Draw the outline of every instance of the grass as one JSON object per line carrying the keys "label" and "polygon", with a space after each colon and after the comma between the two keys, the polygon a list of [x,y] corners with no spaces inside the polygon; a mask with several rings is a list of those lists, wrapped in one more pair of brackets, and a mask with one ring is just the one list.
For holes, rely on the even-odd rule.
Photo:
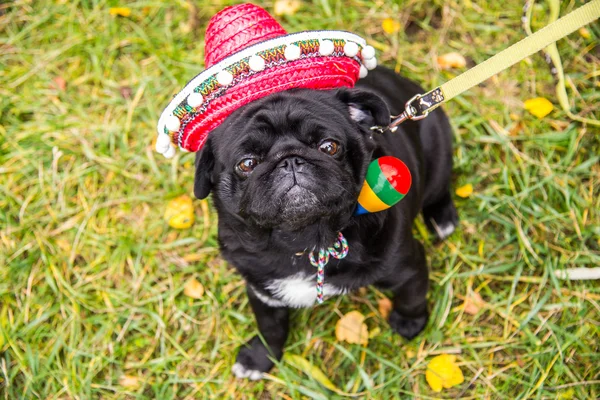
{"label": "grass", "polygon": [[[47,399],[340,398],[285,361],[265,381],[253,382],[235,380],[230,372],[238,347],[257,332],[240,277],[219,258],[216,240],[216,216],[206,202],[195,201],[198,220],[189,230],[173,231],[161,217],[168,199],[192,192],[193,154],[181,154],[170,162],[152,151],[155,120],[171,95],[202,68],[204,26],[226,2],[164,2],[140,0],[129,4],[131,17],[113,17],[108,10],[116,1],[18,1],[0,4],[0,399]],[[456,198],[462,222],[459,230],[446,242],[435,246],[419,224],[418,235],[425,241],[431,268],[431,320],[425,332],[411,343],[393,335],[376,309],[381,294],[373,290],[328,301],[324,306],[295,313],[287,353],[301,355],[323,371],[340,390],[360,398],[593,399],[600,397],[600,288],[597,282],[558,281],[553,271],[570,267],[593,266],[600,262],[600,137],[598,128],[570,121],[556,103],[553,78],[540,54],[514,66],[445,106],[455,130],[455,187],[470,183],[476,188],[470,199]],[[380,51],[380,61],[431,88],[461,72],[437,70],[435,57],[454,50],[464,55],[472,66],[524,36],[520,24],[522,1],[419,1],[323,0],[304,3],[295,15],[280,18],[288,31],[336,27],[364,34]],[[573,110],[595,120],[600,116],[600,24],[589,26],[589,38],[575,33],[559,43]],[[440,353],[456,354],[466,382],[436,395],[428,386],[424,375],[429,359]],[[352,310],[361,310],[373,335],[367,347],[335,342],[334,327],[340,315]],[[538,96],[550,98],[557,108],[541,121],[522,110],[523,100]],[[184,283],[193,276],[205,285],[205,296],[196,300],[182,295]],[[464,313],[463,300],[478,291],[485,303],[475,315]],[[380,21],[390,16],[399,20],[404,28],[396,34],[383,33]],[[544,2],[537,2],[534,28],[544,24]],[[562,2],[563,14],[582,2]]]}

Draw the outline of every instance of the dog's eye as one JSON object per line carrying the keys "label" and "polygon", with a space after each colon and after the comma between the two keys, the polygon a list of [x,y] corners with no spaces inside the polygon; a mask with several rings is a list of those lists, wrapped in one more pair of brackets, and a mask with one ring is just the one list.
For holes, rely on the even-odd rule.
{"label": "dog's eye", "polygon": [[259,163],[257,159],[253,158],[246,158],[241,161],[237,166],[237,167],[240,171],[244,173],[248,173],[252,171]]}
{"label": "dog's eye", "polygon": [[332,140],[327,140],[323,142],[319,145],[319,150],[327,154],[332,156],[336,154],[338,151],[339,147],[338,143]]}

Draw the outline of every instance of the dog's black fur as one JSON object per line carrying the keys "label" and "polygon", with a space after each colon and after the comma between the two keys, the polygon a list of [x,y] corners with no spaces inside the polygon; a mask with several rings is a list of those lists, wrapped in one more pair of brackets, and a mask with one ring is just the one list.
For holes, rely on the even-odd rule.
{"label": "dog's black fur", "polygon": [[[325,282],[345,292],[373,284],[393,294],[393,308],[389,321],[391,328],[406,338],[413,338],[424,329],[428,319],[426,295],[428,288],[428,271],[423,246],[413,236],[413,221],[422,211],[427,226],[442,238],[451,232],[459,220],[449,192],[452,164],[452,132],[446,116],[440,108],[420,122],[407,121],[394,133],[377,134],[369,128],[374,125],[387,126],[390,114],[400,114],[407,100],[424,90],[419,86],[387,69],[379,67],[353,89],[322,91],[297,89],[271,95],[240,108],[211,133],[205,146],[196,159],[195,196],[205,199],[211,191],[219,217],[219,240],[223,257],[239,271],[247,282],[247,292],[262,338],[257,335],[239,350],[236,375],[255,378],[273,366],[272,359],[280,359],[288,332],[289,306],[273,284],[303,273],[314,281],[315,268],[308,261],[307,253],[314,248],[331,246],[340,230],[349,242],[349,255],[341,260],[332,259],[326,267]],[[404,199],[386,211],[359,216],[352,216],[369,163],[374,159],[386,155],[392,155],[402,160],[412,172],[412,187]],[[332,156],[319,150],[320,142],[330,138],[339,143],[339,152]],[[260,162],[252,172],[246,174],[236,167],[240,161],[252,157]]]}

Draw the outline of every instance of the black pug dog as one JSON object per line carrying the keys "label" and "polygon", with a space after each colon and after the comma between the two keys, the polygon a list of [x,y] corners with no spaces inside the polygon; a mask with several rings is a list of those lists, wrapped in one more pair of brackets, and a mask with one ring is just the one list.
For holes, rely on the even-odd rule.
{"label": "black pug dog", "polygon": [[[316,299],[316,269],[309,263],[308,254],[311,250],[331,246],[336,240],[338,232],[342,232],[349,244],[349,254],[341,260],[331,259],[325,268],[324,294],[328,296],[346,293],[372,284],[393,294],[393,309],[388,320],[392,329],[408,340],[423,331],[428,319],[427,295],[428,271],[423,245],[413,237],[413,221],[421,211],[428,228],[441,239],[453,232],[458,222],[457,213],[450,194],[452,159],[452,131],[444,111],[437,109],[421,122],[407,121],[395,132],[376,133],[371,127],[389,125],[391,114],[400,114],[409,98],[425,91],[416,84],[383,67],[377,67],[353,89],[326,90],[295,89],[271,95],[240,108],[211,133],[201,153],[197,154],[194,193],[201,200],[211,193],[219,216],[218,237],[223,257],[240,272],[247,284],[247,294],[261,333],[240,348],[233,371],[238,378],[258,379],[281,358],[288,333],[290,308],[314,306]],[[385,211],[357,216],[353,215],[369,162],[384,155],[394,155],[407,165],[412,175],[412,188],[399,203]]]}

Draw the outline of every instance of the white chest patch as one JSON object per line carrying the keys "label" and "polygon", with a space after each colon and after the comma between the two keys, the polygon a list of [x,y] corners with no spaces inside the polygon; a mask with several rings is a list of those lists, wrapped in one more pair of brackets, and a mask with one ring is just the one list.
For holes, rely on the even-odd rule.
{"label": "white chest patch", "polygon": [[[297,308],[313,306],[316,302],[317,297],[316,286],[316,274],[307,275],[303,273],[299,273],[283,279],[276,279],[268,283],[267,288],[273,293],[273,297],[267,299],[270,301],[265,301],[264,296],[260,296],[261,300],[270,305],[277,306],[276,303],[280,303],[279,306],[285,305],[285,306]],[[339,288],[329,284],[325,283],[323,292],[325,297],[328,297],[346,293],[346,289]]]}

